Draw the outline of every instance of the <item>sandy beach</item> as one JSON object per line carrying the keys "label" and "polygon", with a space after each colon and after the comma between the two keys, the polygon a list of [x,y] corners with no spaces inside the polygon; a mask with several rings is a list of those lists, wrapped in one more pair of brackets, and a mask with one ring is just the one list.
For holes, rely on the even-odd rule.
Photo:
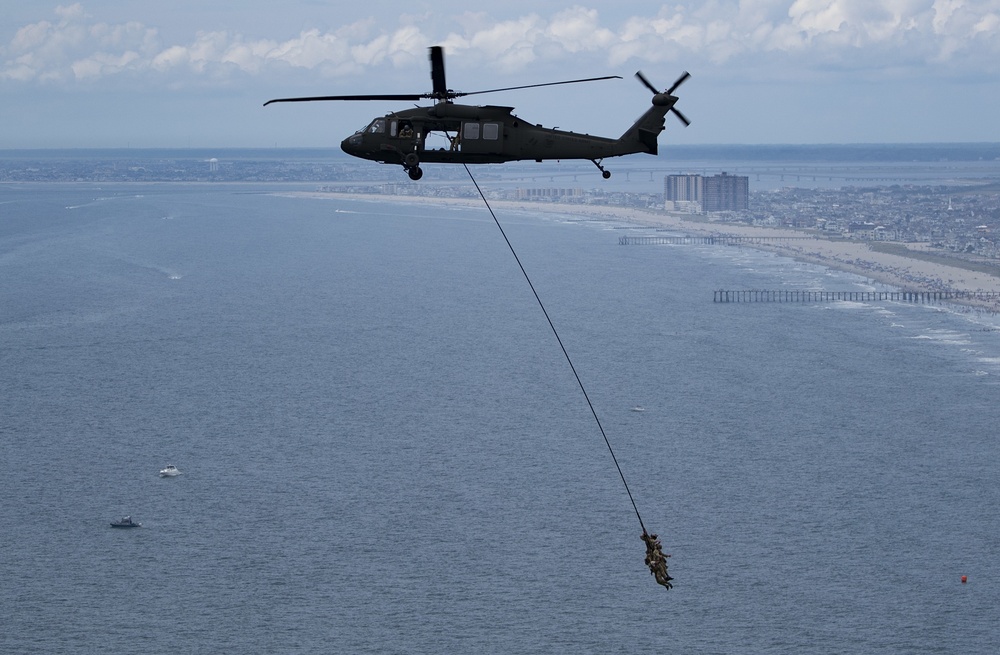
{"label": "sandy beach", "polygon": [[[493,200],[489,202],[501,219],[504,210],[570,215],[583,218],[604,219],[674,231],[682,235],[697,236],[814,237],[781,243],[749,244],[745,246],[770,251],[799,260],[861,275],[873,281],[910,291],[1000,292],[1000,276],[906,256],[875,251],[865,242],[826,238],[812,230],[755,227],[743,224],[694,220],[683,214],[647,211],[623,207]],[[315,192],[294,192],[283,194],[318,198],[347,199],[461,206],[483,206],[479,198],[447,198],[414,196],[369,195]],[[973,299],[965,299],[962,304],[993,311],[1000,310],[999,302]]]}

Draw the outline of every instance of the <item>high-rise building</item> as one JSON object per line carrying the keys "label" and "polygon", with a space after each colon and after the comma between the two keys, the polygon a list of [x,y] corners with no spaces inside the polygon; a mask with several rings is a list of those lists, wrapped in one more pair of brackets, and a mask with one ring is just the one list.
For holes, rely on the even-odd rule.
{"label": "high-rise building", "polygon": [[718,175],[704,178],[704,193],[702,203],[702,208],[704,212],[734,211],[747,210],[749,205],[749,184],[748,177],[731,175],[725,172]]}
{"label": "high-rise building", "polygon": [[683,175],[667,175],[664,179],[664,199],[670,201],[684,201],[701,202],[703,195],[703,182],[704,178],[700,175],[691,174]]}
{"label": "high-rise building", "polygon": [[703,176],[694,174],[665,175],[664,182],[665,209],[670,210],[688,211],[695,212],[700,211],[703,197]]}

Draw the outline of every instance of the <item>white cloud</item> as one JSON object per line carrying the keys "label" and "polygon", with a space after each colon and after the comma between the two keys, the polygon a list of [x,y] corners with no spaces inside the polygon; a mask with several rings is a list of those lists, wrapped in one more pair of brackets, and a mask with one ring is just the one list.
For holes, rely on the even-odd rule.
{"label": "white cloud", "polygon": [[140,58],[139,53],[132,51],[128,51],[116,56],[103,53],[97,53],[91,57],[73,62],[71,68],[76,79],[83,79],[118,73]]}
{"label": "white cloud", "polygon": [[54,10],[56,14],[65,20],[69,20],[77,18],[84,18],[86,15],[81,3],[76,3],[69,6],[57,6],[55,10]]}
{"label": "white cloud", "polygon": [[470,47],[480,51],[486,60],[494,62],[501,71],[509,72],[523,69],[535,61],[534,44],[544,32],[545,25],[539,16],[533,14],[513,20],[499,22],[470,36]]}
{"label": "white cloud", "polygon": [[789,9],[788,13],[793,25],[810,36],[814,36],[818,34],[840,31],[848,25],[848,11],[843,0],[795,0]]}
{"label": "white cloud", "polygon": [[281,62],[294,67],[310,69],[317,68],[326,63],[337,61],[342,61],[350,57],[350,46],[346,41],[328,33],[321,33],[316,29],[303,32],[297,37],[279,44],[263,56],[265,60],[271,62]]}
{"label": "white cloud", "polygon": [[[360,66],[374,66],[388,61],[396,66],[405,65],[416,57],[425,56],[428,39],[416,26],[410,25],[401,28],[391,33],[380,35],[368,41],[349,47],[349,57],[343,57]],[[348,34],[343,36],[345,43],[349,42]]]}
{"label": "white cloud", "polygon": [[162,72],[181,65],[188,60],[188,53],[186,48],[179,46],[172,46],[161,52],[154,57],[151,63],[153,68],[158,71]]}
{"label": "white cloud", "polygon": [[325,76],[342,76],[381,66],[408,68],[425,53],[427,44],[441,43],[452,53],[479,63],[488,62],[500,73],[517,72],[542,63],[574,61],[587,68],[663,62],[682,62],[727,70],[843,70],[914,69],[914,75],[925,74],[921,68],[954,66],[970,74],[996,74],[1000,67],[1000,0],[710,0],[659,6],[655,14],[620,17],[620,12],[575,5],[546,15],[535,13],[499,19],[486,12],[461,12],[448,19],[427,15],[403,15],[396,26],[370,18],[331,30],[307,29],[289,38],[254,38],[228,30],[199,31],[187,42],[162,44],[158,29],[133,20],[115,24],[93,20],[79,3],[55,8],[55,18],[21,26],[0,50],[0,80],[19,83],[94,82],[114,76],[170,76],[175,82],[187,75],[211,80],[239,75],[279,75],[287,69],[311,70]]}
{"label": "white cloud", "polygon": [[6,48],[0,49],[0,79],[52,81],[95,78],[116,74],[133,67],[141,68],[147,66],[158,47],[156,31],[134,22],[113,25],[91,21],[80,4],[56,7],[57,22],[43,21],[21,27]]}
{"label": "white cloud", "polygon": [[1000,25],[1000,14],[992,13],[985,16],[974,25],[972,29],[973,34],[977,35],[981,34],[992,35],[996,34]]}
{"label": "white cloud", "polygon": [[600,26],[597,10],[577,6],[565,11],[555,14],[549,23],[545,31],[547,38],[569,53],[575,53],[585,51],[601,50],[615,42],[615,34],[610,30]]}

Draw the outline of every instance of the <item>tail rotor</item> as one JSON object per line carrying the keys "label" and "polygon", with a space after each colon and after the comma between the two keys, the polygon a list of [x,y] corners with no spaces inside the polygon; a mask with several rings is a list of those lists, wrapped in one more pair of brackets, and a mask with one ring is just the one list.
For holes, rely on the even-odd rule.
{"label": "tail rotor", "polygon": [[662,92],[657,90],[657,88],[645,77],[641,71],[637,71],[635,75],[645,87],[646,86],[654,95],[653,103],[659,105],[670,105],[670,111],[686,126],[690,125],[690,120],[676,108],[675,104],[679,99],[673,95],[674,91],[690,77],[690,73],[685,71],[669,88]]}

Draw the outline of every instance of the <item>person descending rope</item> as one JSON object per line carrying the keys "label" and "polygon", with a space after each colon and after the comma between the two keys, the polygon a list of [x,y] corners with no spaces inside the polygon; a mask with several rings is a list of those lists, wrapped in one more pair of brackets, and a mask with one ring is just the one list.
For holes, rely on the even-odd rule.
{"label": "person descending rope", "polygon": [[662,553],[662,546],[656,534],[649,535],[644,529],[641,539],[646,543],[646,552],[645,563],[649,568],[652,575],[654,575],[656,582],[668,589],[672,588],[670,582],[673,578],[668,573],[667,559],[671,555]]}
{"label": "person descending rope", "polygon": [[[481,188],[467,165],[462,163],[505,241],[534,295],[559,345],[584,397],[604,440],[630,500],[643,533],[641,537],[646,544],[647,550],[645,562],[658,583],[669,589],[673,588],[670,582],[673,578],[668,574],[666,559],[671,555],[662,553],[662,547],[656,534],[648,535],[634,498],[606,433],[595,408],[561,338],[534,285]],[[453,146],[459,141],[457,134]]]}

